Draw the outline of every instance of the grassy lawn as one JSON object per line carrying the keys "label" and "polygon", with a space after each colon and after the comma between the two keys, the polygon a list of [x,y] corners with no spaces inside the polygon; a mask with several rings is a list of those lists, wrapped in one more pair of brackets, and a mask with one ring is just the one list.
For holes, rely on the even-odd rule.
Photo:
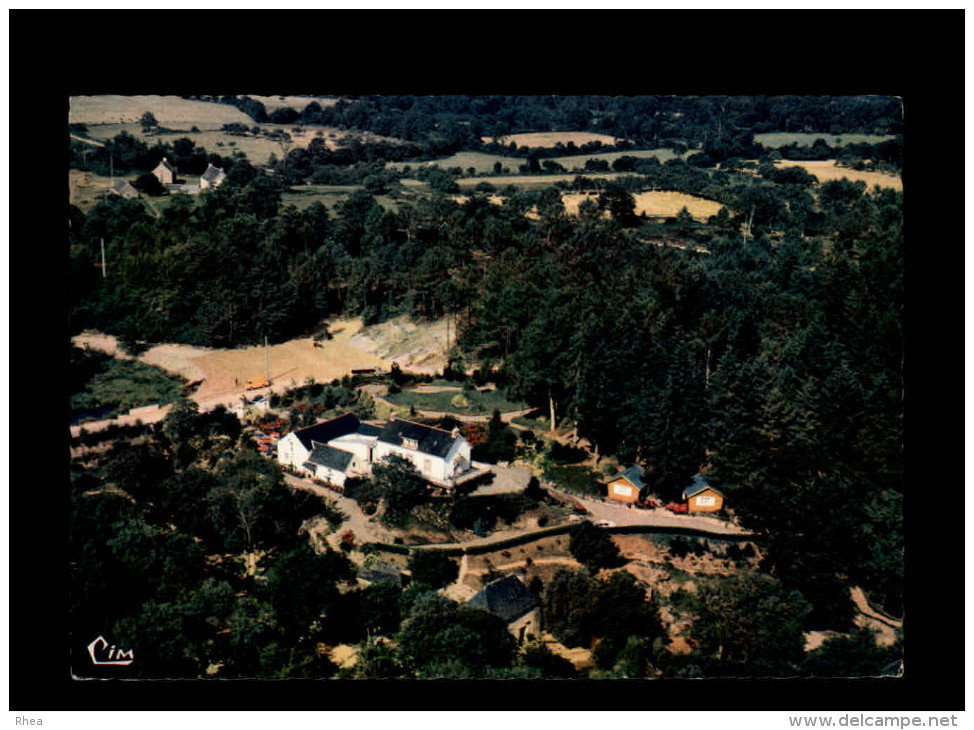
{"label": "grassy lawn", "polygon": [[75,391],[70,400],[72,421],[81,421],[102,418],[109,418],[132,409],[153,404],[165,404],[175,401],[185,392],[186,380],[170,374],[157,367],[132,360],[117,360],[101,353],[81,351],[76,348],[73,352],[71,365]]}
{"label": "grassy lawn", "polygon": [[549,463],[544,466],[544,477],[555,484],[559,488],[578,495],[590,497],[599,497],[600,474],[588,467],[561,465]]}
{"label": "grassy lawn", "polygon": [[[521,403],[507,401],[503,390],[484,391],[448,391],[428,393],[405,390],[399,393],[385,396],[386,400],[398,406],[407,408],[411,406],[419,410],[476,415],[490,415],[495,409],[503,413],[522,410],[527,406]],[[454,399],[462,399],[459,405]]]}

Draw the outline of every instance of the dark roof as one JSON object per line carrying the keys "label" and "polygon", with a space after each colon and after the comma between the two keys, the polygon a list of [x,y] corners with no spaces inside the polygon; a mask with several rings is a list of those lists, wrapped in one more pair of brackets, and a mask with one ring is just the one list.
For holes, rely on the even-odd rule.
{"label": "dark roof", "polygon": [[537,598],[527,587],[520,578],[515,575],[510,575],[490,582],[464,605],[482,609],[497,616],[508,623],[522,616],[538,604]]}
{"label": "dark roof", "polygon": [[357,576],[361,579],[371,583],[388,583],[401,584],[401,574],[399,570],[388,563],[380,562],[359,571]]}
{"label": "dark roof", "polygon": [[626,479],[635,486],[640,489],[641,489],[647,485],[641,479],[644,472],[643,468],[637,465],[633,465],[625,470],[613,476],[609,481],[622,477]]}
{"label": "dark roof", "polygon": [[334,439],[347,434],[356,432],[360,425],[358,418],[352,412],[327,420],[306,428],[297,430],[293,432],[303,446],[309,451],[313,450],[313,442],[325,444]]}
{"label": "dark roof", "polygon": [[398,446],[403,447],[403,438],[416,440],[418,451],[442,458],[446,456],[456,439],[452,433],[439,429],[403,420],[398,418],[386,424],[379,435],[378,440]]}
{"label": "dark roof", "polygon": [[365,423],[361,423],[357,429],[357,433],[369,437],[376,437],[380,435],[382,431],[382,427]]}
{"label": "dark roof", "polygon": [[724,496],[722,492],[711,486],[706,480],[703,474],[698,473],[693,477],[691,486],[685,488],[684,493],[685,498],[689,498],[707,489],[710,489],[718,494]]}
{"label": "dark roof", "polygon": [[311,454],[307,463],[328,467],[339,471],[344,472],[354,457],[352,453],[323,444],[315,443]]}
{"label": "dark roof", "polygon": [[223,173],[222,169],[216,167],[210,164],[206,170],[200,177],[208,182],[210,182],[216,179]]}
{"label": "dark roof", "polygon": [[169,162],[167,158],[163,158],[160,162],[156,169],[160,166],[163,166],[171,171],[175,171],[175,167]]}

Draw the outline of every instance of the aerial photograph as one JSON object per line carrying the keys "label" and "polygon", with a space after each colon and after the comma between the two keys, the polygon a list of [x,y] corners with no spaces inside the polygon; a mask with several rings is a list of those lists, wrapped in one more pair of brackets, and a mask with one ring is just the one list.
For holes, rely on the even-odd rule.
{"label": "aerial photograph", "polygon": [[72,95],[68,101],[68,442],[70,675],[75,680],[305,680],[413,683],[429,680],[557,680],[598,688],[591,680],[639,680],[647,689],[673,680],[897,678],[909,667],[904,657],[904,373],[903,100],[888,95],[269,95]]}

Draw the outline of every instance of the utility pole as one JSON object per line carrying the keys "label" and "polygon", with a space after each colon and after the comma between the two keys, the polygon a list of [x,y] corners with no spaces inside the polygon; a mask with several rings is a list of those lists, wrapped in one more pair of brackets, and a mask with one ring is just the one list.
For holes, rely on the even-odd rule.
{"label": "utility pole", "polygon": [[101,248],[102,266],[103,278],[107,278],[105,249],[104,242],[104,238],[101,238]]}

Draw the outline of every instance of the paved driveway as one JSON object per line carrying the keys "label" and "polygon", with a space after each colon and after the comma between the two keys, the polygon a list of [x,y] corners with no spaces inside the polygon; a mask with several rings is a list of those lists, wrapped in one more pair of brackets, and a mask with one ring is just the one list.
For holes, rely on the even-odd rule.
{"label": "paved driveway", "polygon": [[579,502],[591,513],[593,521],[608,520],[618,526],[629,525],[638,525],[695,528],[715,533],[736,534],[749,534],[747,531],[731,523],[709,517],[674,514],[665,509],[647,510],[615,503],[582,497],[549,487],[548,489],[566,498]]}
{"label": "paved driveway", "polygon": [[494,464],[489,466],[494,473],[494,479],[489,483],[478,487],[470,494],[477,496],[511,493],[517,493],[525,489],[532,475],[532,471],[529,466],[521,464],[514,466],[502,466]]}

